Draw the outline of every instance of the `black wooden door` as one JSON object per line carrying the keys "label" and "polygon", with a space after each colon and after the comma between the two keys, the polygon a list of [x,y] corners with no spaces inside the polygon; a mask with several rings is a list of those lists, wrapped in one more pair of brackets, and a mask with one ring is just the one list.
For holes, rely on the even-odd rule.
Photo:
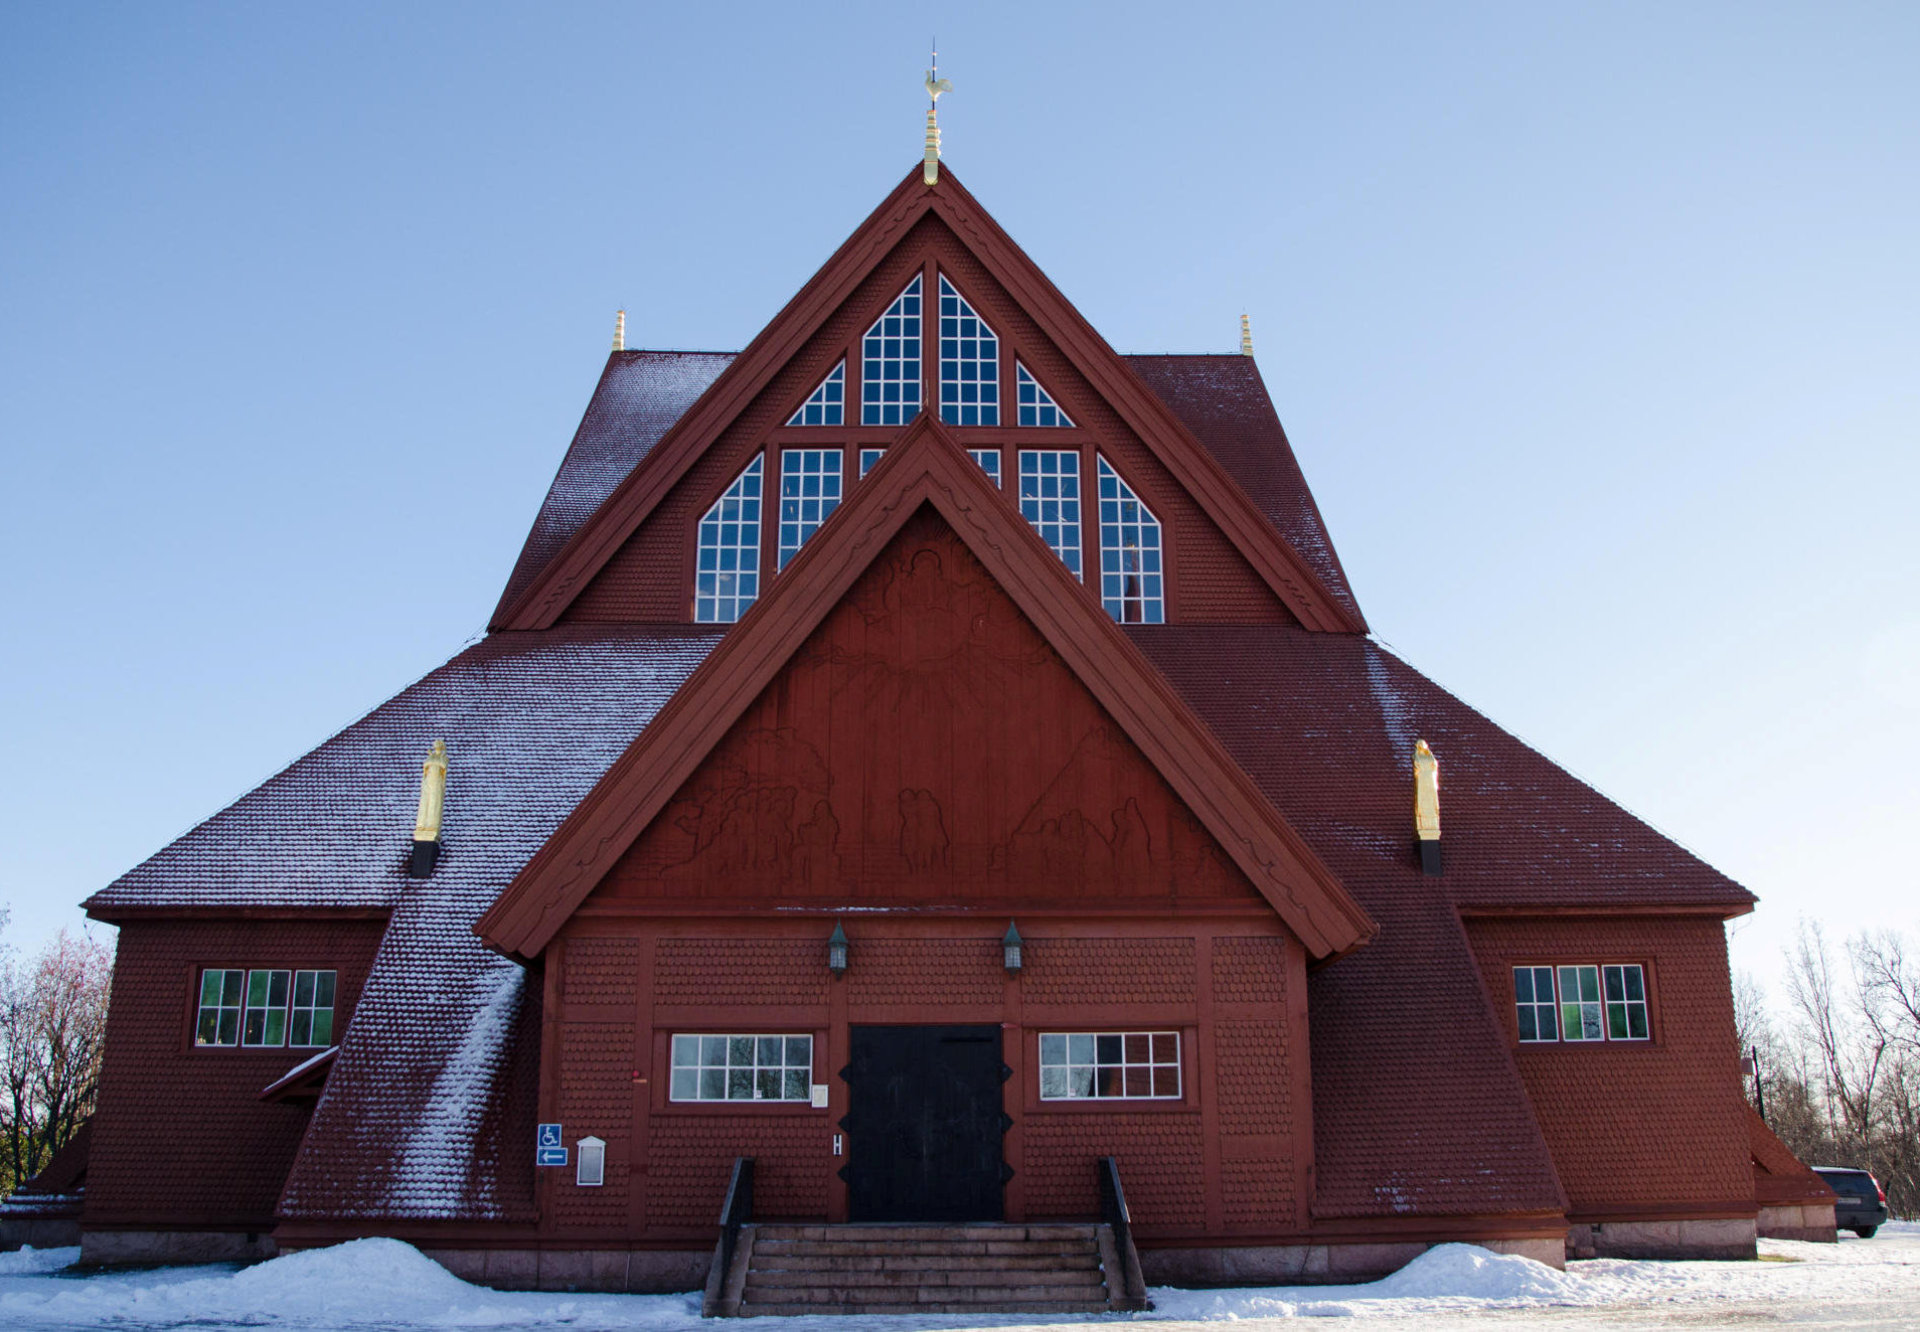
{"label": "black wooden door", "polygon": [[1004,1071],[999,1026],[852,1027],[850,1063],[844,1074],[849,1084],[849,1112],[842,1124],[848,1135],[849,1160],[843,1172],[849,1186],[849,1214],[852,1221],[999,1221],[1003,1217],[1002,1090]]}

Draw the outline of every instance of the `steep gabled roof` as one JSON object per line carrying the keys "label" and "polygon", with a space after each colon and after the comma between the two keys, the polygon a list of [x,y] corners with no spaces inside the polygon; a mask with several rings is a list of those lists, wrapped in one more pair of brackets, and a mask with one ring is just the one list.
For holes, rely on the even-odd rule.
{"label": "steep gabled roof", "polygon": [[1333,596],[1312,565],[1279,537],[1268,520],[1163,402],[1151,392],[949,172],[932,188],[921,183],[917,166],[651,450],[592,516],[494,619],[495,628],[535,629],[551,626],[713,442],[921,218],[934,215],[963,243],[1153,452],[1302,623],[1314,629],[1361,631],[1365,622]]}
{"label": "steep gabled roof", "polygon": [[546,844],[474,928],[489,944],[510,955],[534,958],[913,514],[926,504],[939,513],[1316,958],[1346,952],[1369,938],[1374,927],[1305,842],[1282,818],[1048,547],[1011,508],[940,422],[924,414],[904,430],[878,466],[809,541],[794,561]]}

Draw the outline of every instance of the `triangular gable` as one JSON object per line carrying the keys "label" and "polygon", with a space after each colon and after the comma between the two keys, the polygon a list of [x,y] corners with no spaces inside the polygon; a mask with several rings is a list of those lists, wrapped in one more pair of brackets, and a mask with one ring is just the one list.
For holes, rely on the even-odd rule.
{"label": "triangular gable", "polygon": [[525,958],[536,957],[616,861],[621,858],[921,506],[932,505],[1315,958],[1346,952],[1366,941],[1375,927],[1318,857],[1262,796],[1220,745],[1037,536],[995,493],[981,471],[937,421],[923,415],[793,561],[789,570],[702,665],[474,927],[492,948]]}
{"label": "triangular gable", "polygon": [[934,215],[945,225],[1141,439],[1301,623],[1311,629],[1362,633],[1365,622],[1340,606],[1304,559],[1282,540],[1236,483],[948,171],[937,186],[924,185],[916,168],[738,357],[493,625],[496,630],[550,628],[695,463],[923,216]]}

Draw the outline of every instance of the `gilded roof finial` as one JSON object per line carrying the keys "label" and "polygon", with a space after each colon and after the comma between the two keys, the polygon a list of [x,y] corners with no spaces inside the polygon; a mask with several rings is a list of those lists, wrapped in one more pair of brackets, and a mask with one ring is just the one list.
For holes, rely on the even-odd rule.
{"label": "gilded roof finial", "polygon": [[931,53],[930,67],[926,74],[925,83],[930,99],[926,122],[926,134],[923,165],[923,183],[930,187],[937,184],[940,153],[940,133],[937,121],[937,99],[941,94],[952,90],[952,80],[938,78],[937,41]]}
{"label": "gilded roof finial", "polygon": [[619,309],[616,315],[616,325],[611,349],[617,352],[625,350],[625,309]]}
{"label": "gilded roof finial", "polygon": [[439,858],[448,767],[447,752],[444,740],[435,740],[423,765],[412,849],[407,865],[408,877],[420,879],[430,876]]}
{"label": "gilded roof finial", "polygon": [[1240,351],[1243,356],[1253,357],[1253,347],[1250,328],[1250,316],[1244,312],[1240,317],[1241,329]]}
{"label": "gilded roof finial", "polygon": [[1421,869],[1428,874],[1442,873],[1440,849],[1439,773],[1437,761],[1425,739],[1416,739],[1413,756],[1414,794],[1414,818]]}

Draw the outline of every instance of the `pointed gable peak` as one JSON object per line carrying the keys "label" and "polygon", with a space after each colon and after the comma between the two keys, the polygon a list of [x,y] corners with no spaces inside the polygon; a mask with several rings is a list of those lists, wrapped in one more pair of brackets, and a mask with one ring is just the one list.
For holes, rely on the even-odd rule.
{"label": "pointed gable peak", "polygon": [[1328,868],[1261,794],[1218,741],[999,493],[948,429],[924,413],[908,427],[851,497],[834,512],[778,579],[613,766],[473,928],[497,951],[529,959],[538,955],[580,904],[914,515],[928,506],[935,510],[1315,957],[1344,953],[1367,941],[1376,928]]}
{"label": "pointed gable peak", "polygon": [[[904,300],[916,281],[905,265],[919,265],[918,310],[952,320],[967,333],[930,347],[931,330],[916,337],[914,368],[883,353],[870,374],[866,342],[858,339],[861,388],[846,384],[846,416],[855,400],[866,423],[869,391],[878,391],[876,426],[904,426],[921,407],[934,407],[959,426],[1002,426],[1000,380],[998,331],[981,319],[967,283],[991,285],[1006,309],[1016,310],[1080,378],[1080,391],[1097,396],[1192,501],[1277,599],[1308,629],[1358,632],[1365,623],[1330,592],[1310,563],[1294,550],[1167,405],[1149,389],[997,224],[950,171],[932,188],[914,171],[903,180],[618,486],[559,553],[497,614],[493,628],[538,629],[552,626],[720,437],[749,412],[765,412],[761,397],[779,377],[804,367],[807,379],[782,389],[775,425],[806,417],[799,395],[834,372],[816,340],[831,320],[846,320],[852,302],[873,300],[870,281],[883,271],[896,274],[903,285],[882,300]],[[953,273],[920,250],[930,243],[956,247],[968,273]],[[862,319],[886,323],[882,308],[870,305]],[[888,363],[899,377],[889,398]],[[927,388],[937,367],[939,388]]]}

